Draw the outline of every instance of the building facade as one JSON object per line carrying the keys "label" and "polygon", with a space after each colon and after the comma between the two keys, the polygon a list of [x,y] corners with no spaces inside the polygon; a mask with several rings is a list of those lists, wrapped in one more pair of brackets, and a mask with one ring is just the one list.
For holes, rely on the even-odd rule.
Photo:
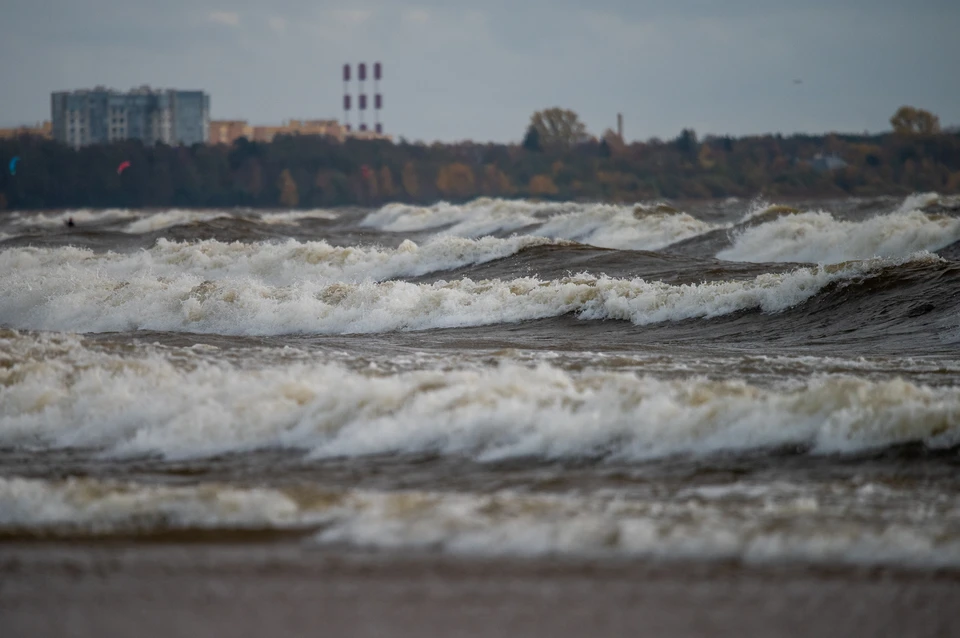
{"label": "building facade", "polygon": [[249,140],[253,138],[253,127],[243,120],[216,120],[210,122],[210,127],[209,144],[220,144],[230,145],[243,136]]}
{"label": "building facade", "polygon": [[128,139],[138,139],[147,144],[163,143],[172,145],[206,143],[209,139],[209,96],[200,91],[157,90],[145,86],[123,93],[101,87],[95,89],[53,93],[51,97],[52,130],[54,139],[76,148],[92,144],[108,143]]}
{"label": "building facade", "polygon": [[33,126],[22,126],[11,128],[0,128],[0,139],[14,139],[21,136],[31,136],[45,138],[49,139],[52,138],[52,126],[50,121],[45,121]]}
{"label": "building facade", "polygon": [[233,144],[237,139],[244,137],[250,141],[268,143],[272,142],[278,135],[311,135],[322,136],[342,142],[349,138],[372,140],[392,140],[391,136],[369,131],[352,131],[335,120],[324,119],[306,120],[292,119],[280,125],[251,126],[246,120],[218,120],[210,122],[210,144]]}

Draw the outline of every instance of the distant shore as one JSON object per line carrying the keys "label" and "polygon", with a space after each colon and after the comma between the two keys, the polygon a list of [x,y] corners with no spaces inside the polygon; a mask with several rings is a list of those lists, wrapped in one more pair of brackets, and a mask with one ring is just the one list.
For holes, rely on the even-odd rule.
{"label": "distant shore", "polygon": [[722,137],[699,138],[690,130],[673,140],[623,143],[610,136],[565,147],[528,148],[514,144],[417,144],[351,140],[344,143],[319,136],[281,136],[269,143],[249,142],[243,137],[232,145],[148,146],[132,141],[73,149],[48,139],[26,136],[0,141],[0,167],[18,158],[15,174],[0,170],[0,210],[87,208],[319,208],[343,206],[378,207],[387,203],[431,204],[438,201],[463,202],[482,197],[627,203],[660,199],[783,198],[902,196],[915,192],[960,193],[960,133],[857,135]]}

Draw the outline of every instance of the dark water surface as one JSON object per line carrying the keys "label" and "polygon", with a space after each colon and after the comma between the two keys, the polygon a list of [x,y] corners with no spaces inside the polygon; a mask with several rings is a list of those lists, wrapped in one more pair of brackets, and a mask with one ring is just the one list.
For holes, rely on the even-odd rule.
{"label": "dark water surface", "polygon": [[453,556],[549,556],[583,560],[641,557],[724,560],[763,565],[852,565],[925,570],[960,568],[960,200],[929,194],[909,198],[804,202],[783,206],[741,201],[623,206],[478,200],[465,205],[305,211],[69,211],[3,214],[0,220],[0,532],[5,541],[270,538],[315,547],[437,552]]}

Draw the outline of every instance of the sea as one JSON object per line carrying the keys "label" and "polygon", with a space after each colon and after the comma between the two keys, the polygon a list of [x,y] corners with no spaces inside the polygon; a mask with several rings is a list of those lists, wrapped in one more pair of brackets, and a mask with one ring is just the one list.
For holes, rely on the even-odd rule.
{"label": "sea", "polygon": [[0,213],[0,543],[272,544],[308,551],[466,557],[472,560],[689,561],[750,565],[873,566],[925,570],[960,567],[960,197],[920,192],[911,196],[787,201],[644,202],[628,205],[477,199],[469,202],[316,210],[68,210]]}

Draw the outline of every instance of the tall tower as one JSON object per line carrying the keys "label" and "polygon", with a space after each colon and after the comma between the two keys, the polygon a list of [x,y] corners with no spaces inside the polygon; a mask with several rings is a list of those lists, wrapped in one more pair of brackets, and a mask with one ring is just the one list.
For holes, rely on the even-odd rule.
{"label": "tall tower", "polygon": [[380,119],[380,112],[382,108],[382,96],[379,90],[379,83],[382,77],[382,66],[380,62],[376,62],[374,65],[374,85],[375,97],[374,101],[375,115],[375,132],[382,135],[383,129]]}
{"label": "tall tower", "polygon": [[[367,79],[367,64],[362,62],[357,65],[357,76],[358,88],[356,104],[358,115],[357,130],[367,132],[368,128],[365,118],[368,105],[367,95],[364,89],[364,84]],[[382,66],[381,62],[375,62],[372,67],[374,90],[372,105],[374,112],[374,118],[373,129],[380,135],[383,131],[383,126],[380,120],[380,115],[383,105],[383,98],[380,92],[379,83],[382,78]],[[352,104],[352,96],[350,88],[351,78],[351,64],[343,64],[343,73],[344,93],[343,97],[344,125],[347,132],[352,129],[349,121]]]}
{"label": "tall tower", "polygon": [[351,77],[351,68],[350,64],[344,64],[343,69],[344,94],[343,98],[344,120],[344,125],[346,130],[350,132],[351,128],[349,121],[349,115],[351,108],[351,96],[349,92],[349,84]]}
{"label": "tall tower", "polygon": [[367,97],[364,91],[364,83],[366,79],[366,64],[362,62],[358,64],[358,82],[359,90],[358,99],[359,121],[359,131],[366,131],[367,127],[364,118],[367,105]]}

